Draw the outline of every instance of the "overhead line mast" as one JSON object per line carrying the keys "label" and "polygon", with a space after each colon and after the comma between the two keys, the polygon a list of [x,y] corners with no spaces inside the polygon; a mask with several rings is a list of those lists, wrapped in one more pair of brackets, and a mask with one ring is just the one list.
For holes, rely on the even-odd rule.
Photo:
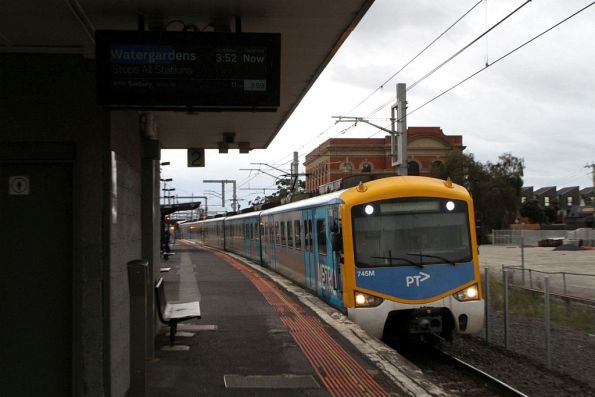
{"label": "overhead line mast", "polygon": [[406,83],[398,83],[396,87],[396,102],[391,108],[391,130],[373,123],[367,119],[362,117],[342,116],[332,116],[337,119],[336,123],[343,122],[349,122],[357,124],[359,122],[370,125],[390,134],[391,136],[391,159],[392,165],[397,170],[399,175],[408,175],[407,130],[407,125],[406,118],[407,114],[406,87]]}

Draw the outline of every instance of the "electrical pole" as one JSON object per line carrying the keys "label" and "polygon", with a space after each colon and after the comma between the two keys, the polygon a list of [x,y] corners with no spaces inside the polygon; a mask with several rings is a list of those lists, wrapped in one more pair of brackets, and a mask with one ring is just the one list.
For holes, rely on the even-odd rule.
{"label": "electrical pole", "polygon": [[370,125],[390,134],[391,136],[391,165],[396,168],[399,175],[407,175],[407,134],[406,111],[406,83],[398,83],[396,87],[396,104],[391,107],[391,130],[375,124],[362,117],[340,116],[332,116],[337,119],[336,123],[343,122],[352,122],[356,124],[360,122]]}
{"label": "electrical pole", "polygon": [[404,175],[405,177],[408,173],[408,164],[407,141],[406,103],[407,105],[406,96],[406,83],[398,83],[396,91],[397,99],[397,130],[398,148],[397,156],[399,175]]}
{"label": "electrical pole", "polygon": [[592,177],[593,183],[593,190],[591,200],[591,204],[594,210],[594,212],[593,216],[595,217],[595,162],[593,162],[590,164],[585,165],[585,168],[591,168]]}
{"label": "electrical pole", "polygon": [[236,185],[236,181],[234,180],[203,180],[203,183],[221,183],[222,195],[222,205],[224,209],[225,207],[225,185],[226,183],[230,183],[233,185],[233,189],[232,208],[235,213],[237,210],[237,206]]}
{"label": "electrical pole", "polygon": [[296,194],[298,190],[299,185],[298,180],[298,166],[299,168],[298,152],[293,152],[293,161],[291,165],[291,194]]}

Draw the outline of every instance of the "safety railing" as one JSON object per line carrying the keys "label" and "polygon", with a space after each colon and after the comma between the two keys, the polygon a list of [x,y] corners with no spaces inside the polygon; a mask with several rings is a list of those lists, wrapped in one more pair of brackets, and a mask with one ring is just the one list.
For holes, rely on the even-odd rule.
{"label": "safety railing", "polygon": [[585,228],[574,230],[492,230],[492,244],[502,246],[539,246],[540,242],[548,240],[561,240],[560,243],[565,241],[583,245],[593,245],[595,242],[595,230],[590,228]]}
{"label": "safety railing", "polygon": [[[565,355],[555,355],[562,349],[568,349],[568,336],[582,335],[588,338],[595,334],[595,274],[565,272],[561,271],[551,272],[513,266],[503,266],[500,274],[484,269],[483,276],[485,307],[486,312],[483,336],[487,343],[500,345],[507,349],[545,363],[548,368],[552,370],[552,355],[557,360],[564,359]],[[580,360],[581,354],[593,354],[592,350],[569,347],[577,350],[573,353],[575,359]],[[564,366],[562,362],[553,361],[558,369]]]}

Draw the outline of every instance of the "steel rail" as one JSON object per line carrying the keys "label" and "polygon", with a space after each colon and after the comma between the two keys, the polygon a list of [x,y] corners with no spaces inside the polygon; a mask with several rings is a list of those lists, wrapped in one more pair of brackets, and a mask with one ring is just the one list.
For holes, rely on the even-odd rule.
{"label": "steel rail", "polygon": [[454,356],[439,349],[435,350],[447,358],[456,362],[460,365],[473,372],[491,383],[496,385],[507,393],[507,395],[510,395],[522,397],[527,397],[529,396],[518,390],[484,371]]}

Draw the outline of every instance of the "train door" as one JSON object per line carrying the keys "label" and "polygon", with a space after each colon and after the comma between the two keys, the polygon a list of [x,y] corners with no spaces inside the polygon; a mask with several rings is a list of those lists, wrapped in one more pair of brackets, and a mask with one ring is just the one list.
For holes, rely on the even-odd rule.
{"label": "train door", "polygon": [[313,222],[314,218],[313,214],[313,210],[309,209],[303,212],[303,221],[304,249],[305,279],[306,287],[313,290],[317,290],[316,273],[317,267],[313,244],[314,243],[313,234]]}
{"label": "train door", "polygon": [[264,266],[264,241],[263,237],[264,226],[264,222],[262,218],[258,217],[256,223],[255,228],[255,233],[257,233],[255,237],[255,245],[256,243],[255,251],[258,256],[258,263]]}
{"label": "train door", "polygon": [[252,256],[252,252],[251,248],[253,236],[252,230],[253,230],[252,226],[252,222],[249,220],[247,220],[242,223],[242,231],[244,243],[244,247],[245,255],[249,258],[253,257]]}
{"label": "train door", "polygon": [[329,208],[328,215],[329,215],[328,222],[330,233],[329,232],[330,240],[328,246],[329,263],[333,271],[333,280],[335,293],[337,301],[336,306],[343,308],[343,278],[342,274],[343,268],[342,257],[343,253],[342,238],[342,229],[339,206],[333,206]]}
{"label": "train door", "polygon": [[332,304],[338,307],[342,307],[342,297],[340,273],[340,261],[333,249],[332,238],[333,229],[338,226],[338,209],[335,207],[322,207],[316,209],[314,215],[315,219],[314,226],[316,239],[315,248],[316,263],[318,264],[318,282],[317,289],[318,295]]}
{"label": "train door", "polygon": [[260,233],[261,251],[262,265],[266,266],[270,266],[270,246],[268,238],[269,229],[269,225],[268,218],[262,217],[261,216]]}
{"label": "train door", "polygon": [[276,269],[276,245],[278,240],[279,232],[279,227],[278,223],[272,215],[269,219],[269,233],[268,237],[270,250],[269,251],[270,255],[270,259],[269,266],[272,269]]}

